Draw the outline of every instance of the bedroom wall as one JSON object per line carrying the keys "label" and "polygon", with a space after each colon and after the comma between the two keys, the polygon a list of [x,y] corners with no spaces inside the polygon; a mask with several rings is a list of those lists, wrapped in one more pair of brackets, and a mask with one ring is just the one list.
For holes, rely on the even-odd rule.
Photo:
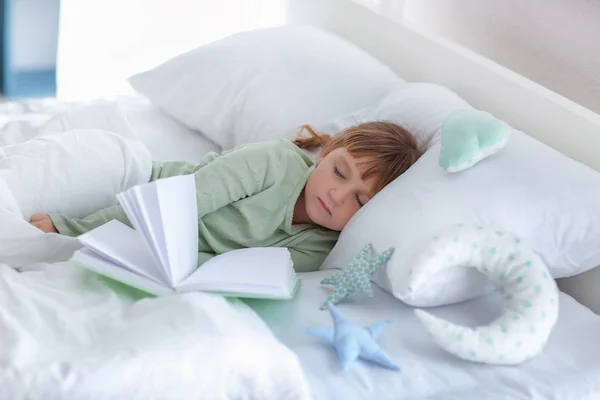
{"label": "bedroom wall", "polygon": [[600,0],[396,0],[390,2],[403,2],[403,17],[425,30],[443,36],[477,52],[515,71],[600,114],[600,24]]}
{"label": "bedroom wall", "polygon": [[183,52],[237,32],[281,24],[285,21],[285,0],[172,0],[61,0],[57,73],[57,91],[60,98],[73,100],[133,93],[125,79],[130,75],[149,68]]}

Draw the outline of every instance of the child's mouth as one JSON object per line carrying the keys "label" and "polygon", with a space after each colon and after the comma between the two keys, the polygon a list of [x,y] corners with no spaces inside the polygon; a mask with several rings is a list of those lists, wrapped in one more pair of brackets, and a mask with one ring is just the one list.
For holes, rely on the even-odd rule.
{"label": "child's mouth", "polygon": [[324,202],[319,198],[319,201],[324,210],[330,215],[331,215],[331,211],[330,210]]}

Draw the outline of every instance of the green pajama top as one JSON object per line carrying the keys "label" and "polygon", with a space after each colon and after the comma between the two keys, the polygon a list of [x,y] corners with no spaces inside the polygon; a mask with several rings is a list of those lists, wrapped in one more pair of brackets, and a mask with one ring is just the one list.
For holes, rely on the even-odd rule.
{"label": "green pajama top", "polygon": [[[314,168],[314,162],[291,142],[283,139],[276,141],[248,144],[220,154],[209,153],[197,164],[182,162],[153,163],[150,181],[180,175],[195,174],[199,224],[199,265],[218,254],[237,249],[249,247],[287,247],[291,254],[296,272],[315,271],[320,265],[337,241],[338,233],[324,228],[306,224],[293,226],[292,221],[295,204]],[[49,215],[60,234],[76,236],[93,229],[111,220],[116,219],[130,226],[131,224],[120,206],[116,205],[97,212],[83,219],[76,219],[57,214]]]}

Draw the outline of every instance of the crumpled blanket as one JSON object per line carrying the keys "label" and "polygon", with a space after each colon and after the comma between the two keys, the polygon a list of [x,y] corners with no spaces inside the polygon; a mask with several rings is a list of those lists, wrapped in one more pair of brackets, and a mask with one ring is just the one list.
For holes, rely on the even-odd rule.
{"label": "crumpled blanket", "polygon": [[[57,210],[72,215],[85,214],[88,207],[96,208],[114,202],[114,192],[145,180],[150,157],[142,144],[119,123],[119,115],[111,114],[111,103],[89,104],[73,118],[66,105],[59,110],[67,114],[28,119],[18,112],[20,122],[0,114],[0,123],[10,120],[0,131],[0,344],[0,399],[256,399],[309,399],[309,389],[296,355],[275,338],[266,324],[245,303],[201,293],[153,298],[141,297],[131,290],[65,262],[80,245],[77,239],[42,233],[26,221],[32,212]],[[89,130],[94,124],[96,116],[99,129]],[[72,126],[77,119],[87,126]],[[0,112],[10,110],[5,104]],[[42,157],[52,151],[53,157]]]}

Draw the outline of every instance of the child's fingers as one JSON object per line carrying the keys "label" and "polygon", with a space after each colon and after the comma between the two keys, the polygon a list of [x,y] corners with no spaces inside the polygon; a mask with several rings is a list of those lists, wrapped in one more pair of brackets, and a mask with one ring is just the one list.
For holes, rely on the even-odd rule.
{"label": "child's fingers", "polygon": [[32,225],[37,228],[41,229],[41,225],[43,225],[39,222],[31,222]]}
{"label": "child's fingers", "polygon": [[55,232],[53,233],[58,233],[58,232],[51,219],[47,214],[36,214],[31,216],[30,220],[30,224],[37,228],[46,233]]}
{"label": "child's fingers", "polygon": [[55,232],[55,231],[54,227],[44,221],[40,221],[40,222],[31,223],[32,225],[43,232],[47,233],[51,232]]}
{"label": "child's fingers", "polygon": [[47,216],[47,214],[35,214],[30,217],[30,222],[33,223],[35,222],[44,220]]}

